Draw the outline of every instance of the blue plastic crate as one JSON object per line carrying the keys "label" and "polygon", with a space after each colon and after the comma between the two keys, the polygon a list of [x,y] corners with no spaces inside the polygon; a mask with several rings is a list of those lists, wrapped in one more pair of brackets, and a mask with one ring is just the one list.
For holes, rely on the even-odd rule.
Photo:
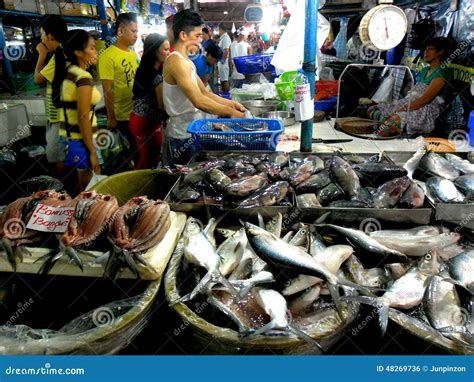
{"label": "blue plastic crate", "polygon": [[263,54],[259,54],[244,56],[237,57],[233,58],[234,63],[236,68],[238,72],[245,75],[249,74],[253,74],[269,72],[275,72],[275,67],[270,63],[273,57],[273,53],[265,53]]}
{"label": "blue plastic crate", "polygon": [[[192,136],[193,143],[198,151],[225,151],[229,150],[240,151],[275,151],[277,146],[279,137],[284,130],[283,124],[281,120],[264,119],[203,119],[193,121],[189,126],[187,130]],[[235,131],[229,132],[214,131],[213,123],[224,124]],[[261,131],[248,131],[248,129],[253,129]],[[265,127],[265,130],[259,130]]]}
{"label": "blue plastic crate", "polygon": [[337,103],[337,98],[336,96],[332,96],[327,100],[314,101],[314,110],[324,111],[328,111],[332,109]]}

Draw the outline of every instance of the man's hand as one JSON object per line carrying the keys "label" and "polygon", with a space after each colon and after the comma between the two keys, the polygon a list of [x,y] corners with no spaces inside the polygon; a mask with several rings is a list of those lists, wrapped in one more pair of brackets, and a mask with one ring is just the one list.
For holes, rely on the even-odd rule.
{"label": "man's hand", "polygon": [[243,119],[245,118],[245,114],[242,112],[235,110],[235,112],[234,110],[230,116],[230,118],[234,118]]}
{"label": "man's hand", "polygon": [[234,109],[243,113],[245,113],[246,109],[243,105],[238,102],[234,101],[232,101],[232,106]]}
{"label": "man's hand", "polygon": [[40,57],[46,57],[49,52],[48,48],[46,46],[43,42],[40,42],[36,47],[36,51],[37,51]]}

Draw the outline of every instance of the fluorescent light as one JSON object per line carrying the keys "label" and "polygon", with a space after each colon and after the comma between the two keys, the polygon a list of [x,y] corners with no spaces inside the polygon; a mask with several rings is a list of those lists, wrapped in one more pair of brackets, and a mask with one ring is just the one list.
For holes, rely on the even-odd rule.
{"label": "fluorescent light", "polygon": [[228,11],[224,11],[223,14],[226,15],[228,14]]}

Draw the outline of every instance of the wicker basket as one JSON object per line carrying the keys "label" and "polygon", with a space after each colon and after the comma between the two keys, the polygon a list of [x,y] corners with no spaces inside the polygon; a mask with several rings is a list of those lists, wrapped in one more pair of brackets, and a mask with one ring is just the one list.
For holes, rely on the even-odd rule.
{"label": "wicker basket", "polygon": [[455,144],[450,141],[446,139],[440,138],[423,138],[426,142],[426,146],[428,151],[439,152],[456,152],[456,148]]}
{"label": "wicker basket", "polygon": [[383,122],[375,121],[370,119],[358,118],[340,118],[336,122],[343,131],[349,134],[353,135],[357,135],[372,134],[375,126],[380,126]]}

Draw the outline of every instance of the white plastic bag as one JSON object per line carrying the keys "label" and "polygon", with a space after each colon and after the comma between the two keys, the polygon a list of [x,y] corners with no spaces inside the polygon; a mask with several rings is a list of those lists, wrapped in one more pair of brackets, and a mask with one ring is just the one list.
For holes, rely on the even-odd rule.
{"label": "white plastic bag", "polygon": [[106,176],[108,175],[101,175],[95,174],[95,172],[94,171],[91,179],[86,188],[86,190],[90,190],[93,186],[102,180],[108,177]]}
{"label": "white plastic bag", "polygon": [[372,98],[371,98],[373,102],[380,103],[386,103],[391,101],[392,99],[393,85],[394,87],[395,79],[390,72],[390,74],[385,78],[384,78],[382,82]]}

